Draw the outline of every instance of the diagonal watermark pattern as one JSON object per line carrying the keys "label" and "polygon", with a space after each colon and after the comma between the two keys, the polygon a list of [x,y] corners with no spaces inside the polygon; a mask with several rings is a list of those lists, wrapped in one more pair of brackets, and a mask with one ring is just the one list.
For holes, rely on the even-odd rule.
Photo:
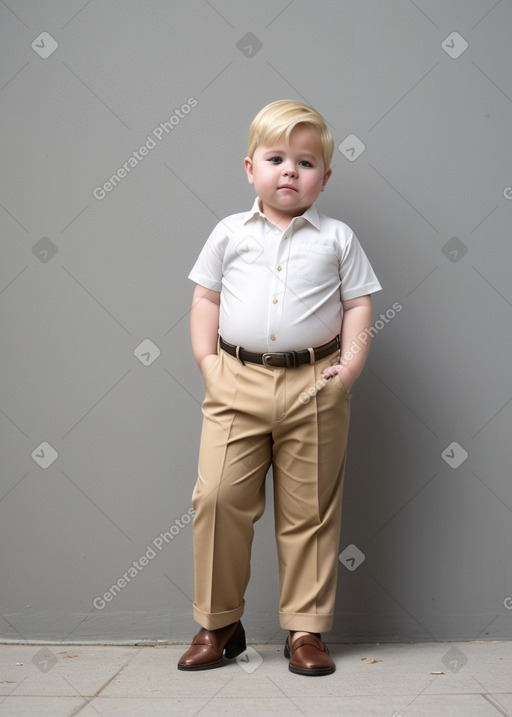
{"label": "diagonal watermark pattern", "polygon": [[[371,577],[356,609],[335,625],[332,639],[349,639],[358,613],[371,616],[383,591],[401,614],[379,614],[381,638],[451,640],[440,614],[444,610],[466,637],[510,638],[510,587],[498,576],[484,589],[481,579],[506,565],[512,495],[504,478],[509,472],[511,297],[507,271],[511,263],[512,174],[508,155],[512,99],[510,42],[504,30],[512,21],[511,5],[500,0],[460,8],[456,18],[450,5],[411,0],[382,9],[382,3],[331,3],[327,14],[295,0],[241,5],[214,0],[186,3],[120,4],[81,1],[75,7],[0,2],[3,63],[0,78],[2,133],[0,317],[2,328],[2,369],[0,373],[0,538],[6,547],[2,601],[3,635],[26,642],[36,633],[55,640],[162,638],[171,613],[174,640],[188,640],[191,622],[174,604],[177,595],[192,609],[192,528],[183,521],[196,478],[204,385],[192,358],[188,330],[193,287],[186,277],[213,226],[231,214],[249,209],[254,197],[243,170],[248,124],[259,108],[273,99],[299,99],[322,110],[335,137],[334,173],[318,202],[319,210],[353,226],[385,290],[376,297],[370,363],[354,388],[342,533],[339,581],[353,599],[359,581]],[[467,520],[454,525],[456,558],[463,562],[484,508],[497,517],[492,530],[481,530],[482,554],[475,556],[464,594],[434,570],[428,577],[444,605],[429,609],[413,590],[397,593],[384,568],[374,579],[371,565],[388,565],[390,540],[407,545],[404,522],[419,525],[433,495],[439,524],[458,518],[462,503]],[[458,679],[471,665],[446,644],[439,665]],[[248,650],[234,669],[261,675],[259,656]],[[52,671],[55,651],[35,651],[31,669]],[[477,596],[480,612],[471,630],[463,619]],[[386,485],[387,501],[355,516],[353,508],[375,502]],[[244,620],[248,634],[255,625],[254,590]],[[258,609],[274,616],[275,601],[269,590]],[[269,505],[256,532],[274,530]],[[410,560],[411,586],[425,567]],[[278,639],[275,624],[260,635],[271,641]],[[374,620],[365,620],[366,640],[372,642]],[[324,386],[314,384],[303,400],[312,400]],[[101,710],[97,703],[84,697],[83,707]],[[389,436],[386,447],[369,430]],[[28,555],[48,563],[29,567]],[[255,260],[254,245],[239,248]],[[138,615],[129,629],[124,615]],[[493,566],[484,565],[484,556],[493,554]],[[288,499],[300,502],[299,488]]]}

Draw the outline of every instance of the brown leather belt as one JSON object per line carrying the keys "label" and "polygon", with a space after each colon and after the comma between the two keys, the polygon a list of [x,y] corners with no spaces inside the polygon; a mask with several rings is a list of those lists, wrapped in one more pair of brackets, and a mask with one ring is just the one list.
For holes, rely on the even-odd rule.
{"label": "brown leather belt", "polygon": [[247,362],[260,364],[271,367],[296,367],[303,364],[311,364],[330,355],[340,348],[340,338],[337,336],[329,342],[321,346],[298,351],[269,352],[263,353],[256,353],[246,350],[241,347],[230,344],[219,337],[219,343],[221,348],[232,356],[235,357],[243,363]]}

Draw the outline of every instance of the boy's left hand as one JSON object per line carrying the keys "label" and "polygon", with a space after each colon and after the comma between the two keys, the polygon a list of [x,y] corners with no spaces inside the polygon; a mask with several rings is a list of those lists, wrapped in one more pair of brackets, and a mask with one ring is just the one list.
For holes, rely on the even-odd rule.
{"label": "boy's left hand", "polygon": [[328,367],[323,370],[321,374],[322,378],[336,377],[343,384],[348,394],[353,386],[355,380],[348,368],[339,364]]}

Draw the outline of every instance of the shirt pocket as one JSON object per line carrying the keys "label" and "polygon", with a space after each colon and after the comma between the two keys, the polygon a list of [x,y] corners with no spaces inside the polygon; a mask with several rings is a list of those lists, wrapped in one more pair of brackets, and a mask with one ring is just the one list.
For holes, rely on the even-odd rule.
{"label": "shirt pocket", "polygon": [[290,263],[292,272],[300,277],[309,284],[317,286],[329,284],[335,279],[339,281],[339,262],[337,254],[332,246],[313,242],[303,243],[298,244],[292,248]]}

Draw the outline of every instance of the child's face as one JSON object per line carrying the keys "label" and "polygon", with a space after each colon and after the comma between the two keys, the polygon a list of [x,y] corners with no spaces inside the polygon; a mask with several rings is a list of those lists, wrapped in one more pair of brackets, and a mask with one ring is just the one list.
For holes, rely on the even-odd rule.
{"label": "child's face", "polygon": [[255,149],[252,160],[247,156],[244,161],[249,183],[254,185],[256,193],[261,199],[263,213],[276,225],[287,223],[294,217],[302,214],[317,198],[325,186],[331,174],[332,170],[326,172],[322,154],[322,146],[318,134],[311,128],[299,125],[291,132],[289,144],[284,139],[270,146],[260,145]]}

